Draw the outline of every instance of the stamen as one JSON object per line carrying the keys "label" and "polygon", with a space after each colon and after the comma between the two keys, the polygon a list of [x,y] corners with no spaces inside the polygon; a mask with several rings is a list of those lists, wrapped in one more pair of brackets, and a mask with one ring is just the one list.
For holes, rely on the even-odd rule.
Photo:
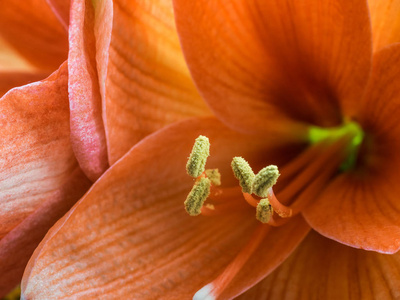
{"label": "stamen", "polygon": [[259,171],[259,172],[255,177],[252,188],[254,194],[255,194],[260,197],[267,197],[269,193],[269,189],[274,185],[275,185],[280,174],[278,170],[278,167],[274,165],[271,165],[266,167]]}
{"label": "stamen", "polygon": [[243,193],[244,198],[248,204],[254,207],[257,207],[258,203],[258,201],[251,195],[247,193]]}
{"label": "stamen", "polygon": [[255,252],[270,230],[271,228],[269,225],[260,224],[256,229],[253,234],[248,243],[243,247],[239,253],[234,259],[218,277],[212,282],[205,286],[201,289],[194,295],[193,299],[198,300],[206,300],[215,299],[222,294],[222,293],[249,259],[254,252]]}
{"label": "stamen", "polygon": [[251,194],[252,192],[252,187],[255,176],[253,171],[248,162],[241,157],[234,157],[231,163],[231,165],[234,175],[239,181],[239,183],[242,188],[243,193],[247,193]]}
{"label": "stamen", "polygon": [[210,145],[209,140],[207,137],[200,135],[196,140],[191,153],[188,159],[186,167],[187,172],[191,177],[196,178],[200,176],[205,170],[205,165],[208,157],[210,153],[209,154]]}
{"label": "stamen", "polygon": [[269,222],[273,213],[273,209],[268,200],[269,199],[261,199],[257,206],[256,213],[256,219],[265,224]]}
{"label": "stamen", "polygon": [[196,181],[192,189],[188,195],[187,198],[184,203],[186,211],[187,211],[190,216],[196,216],[200,214],[201,213],[201,209],[210,192],[211,183],[209,179],[203,177],[199,179],[201,180]]}
{"label": "stamen", "polygon": [[220,174],[218,169],[208,169],[206,170],[205,171],[205,175],[210,179],[211,183],[215,186],[220,186],[221,184],[221,174]]}

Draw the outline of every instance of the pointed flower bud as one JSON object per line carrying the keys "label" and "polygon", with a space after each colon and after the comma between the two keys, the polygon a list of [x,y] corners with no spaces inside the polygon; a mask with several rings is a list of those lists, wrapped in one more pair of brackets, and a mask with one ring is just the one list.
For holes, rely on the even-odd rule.
{"label": "pointed flower bud", "polygon": [[261,199],[257,206],[256,211],[256,219],[263,223],[268,223],[273,213],[273,209],[271,205],[270,204],[268,199]]}
{"label": "pointed flower bud", "polygon": [[190,216],[195,216],[200,214],[201,213],[201,209],[205,201],[209,195],[210,193],[211,181],[207,178],[203,177],[199,179],[201,180],[196,181],[192,189],[188,195],[186,201],[184,202],[185,208],[187,212]]}
{"label": "pointed flower bud", "polygon": [[260,197],[267,197],[269,188],[276,184],[277,180],[280,175],[278,168],[278,167],[274,165],[270,165],[262,169],[255,177],[252,188],[253,193]]}
{"label": "pointed flower bud", "polygon": [[188,159],[187,163],[186,168],[188,175],[192,176],[192,177],[196,178],[202,174],[205,170],[205,166],[209,153],[210,145],[209,140],[207,137],[200,135],[195,141],[192,151]]}
{"label": "pointed flower bud", "polygon": [[251,194],[252,192],[252,187],[255,176],[255,175],[252,169],[246,160],[245,160],[241,157],[234,157],[231,163],[231,165],[234,175],[239,181],[239,183],[242,188],[243,193],[246,193]]}
{"label": "pointed flower bud", "polygon": [[218,169],[209,169],[205,170],[206,177],[209,178],[211,182],[214,186],[218,186],[221,185],[221,174],[220,174]]}

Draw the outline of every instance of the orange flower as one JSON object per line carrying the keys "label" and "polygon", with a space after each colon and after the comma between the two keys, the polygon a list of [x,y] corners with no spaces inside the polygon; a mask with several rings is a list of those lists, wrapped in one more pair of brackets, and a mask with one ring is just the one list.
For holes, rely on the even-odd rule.
{"label": "orange flower", "polygon": [[[86,77],[76,79],[75,94],[84,78],[97,83],[104,109],[108,161],[112,167],[100,177],[87,194],[50,231],[36,250],[25,272],[22,288],[25,299],[63,297],[191,298],[199,290],[195,296],[208,299],[236,297],[270,274],[293,252],[312,227],[325,236],[354,247],[394,254],[400,247],[396,182],[399,173],[397,153],[400,145],[396,115],[400,104],[397,96],[399,48],[396,35],[397,23],[380,20],[399,5],[390,1],[371,2],[372,34],[366,1],[174,1],[178,31],[187,61],[197,87],[216,116],[199,117],[176,123],[149,136],[130,149],[124,157],[124,152],[144,135],[189,114],[187,107],[199,107],[198,115],[208,112],[202,107],[179,54],[169,3],[140,1],[129,4],[118,0],[111,6],[109,1],[96,2],[94,11],[88,3],[82,22],[81,3],[71,4],[85,30],[85,24],[94,31],[95,50],[85,62],[94,62],[93,53],[96,53],[96,82],[89,68]],[[259,298],[265,293],[274,297],[311,298],[314,291],[319,298],[360,298],[370,294],[376,297],[399,297],[398,255],[386,255],[358,250],[310,234],[284,265],[244,296]],[[272,227],[256,221],[254,209],[245,203],[229,166],[233,156],[242,156],[257,170],[270,163],[280,167],[283,178],[277,183],[277,199],[300,208],[283,226]],[[183,171],[193,141],[200,133],[211,138],[211,157],[206,167],[221,169],[223,184],[219,200],[217,194],[211,196],[218,216],[189,217],[183,209],[183,202],[193,183]],[[77,143],[75,153],[86,174],[100,175],[84,143]],[[113,17],[109,50],[103,50],[101,21]],[[84,94],[76,93],[76,117],[92,111],[78,97],[90,92],[84,84]],[[74,110],[71,108],[72,133],[81,123],[95,130],[98,112],[90,124],[77,117],[74,125]],[[183,103],[167,110],[160,122],[160,111],[178,99]],[[375,268],[368,279],[362,275],[363,268]],[[355,132],[346,125],[356,122],[363,130]],[[97,145],[97,162],[105,152]],[[339,172],[343,163],[358,158]],[[109,58],[102,60],[102,54],[109,52]],[[78,141],[83,131],[76,130]],[[101,132],[94,130],[101,142]],[[339,132],[329,128],[340,126]]]}

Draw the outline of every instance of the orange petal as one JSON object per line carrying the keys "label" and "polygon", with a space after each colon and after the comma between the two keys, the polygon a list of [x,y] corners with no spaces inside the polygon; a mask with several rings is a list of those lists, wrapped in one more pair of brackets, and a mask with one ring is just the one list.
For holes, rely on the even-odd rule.
{"label": "orange petal", "polygon": [[19,88],[15,88],[2,97],[0,101],[0,166],[0,199],[1,203],[0,218],[0,239],[30,214],[35,211],[52,192],[60,187],[69,177],[72,171],[78,166],[71,148],[69,137],[69,116],[67,82],[67,67],[65,62],[59,70],[43,81],[30,84]]}
{"label": "orange petal", "polygon": [[[244,136],[231,131],[213,118],[189,119],[168,127],[150,136],[135,146],[103,175],[69,213],[52,228],[32,257],[25,272],[22,287],[26,300],[34,296],[40,298],[81,297],[87,298],[112,297],[136,299],[156,299],[169,296],[181,299],[192,297],[196,291],[218,275],[235,256],[248,239],[252,231],[258,223],[254,216],[254,209],[249,206],[242,211],[217,217],[191,217],[186,214],[183,203],[194,182],[185,172],[186,160],[196,137],[201,134],[209,136],[211,144],[211,155],[207,167],[219,167],[222,174],[222,183],[226,184],[226,174],[231,173],[230,162],[233,155],[241,155],[253,162],[265,158],[274,149],[275,158],[282,158],[282,154],[262,140]],[[261,260],[256,256],[246,269],[256,267],[255,276],[242,274],[240,278],[249,277],[233,290],[250,285],[254,279],[280,263],[309,230],[303,220],[278,230],[268,245],[268,249],[260,249],[257,254],[272,254],[266,267],[261,264],[256,265],[254,260]],[[285,234],[294,233],[290,238]]]}
{"label": "orange petal", "polygon": [[89,178],[93,181],[97,180],[100,176],[108,167],[107,148],[102,113],[102,106],[96,60],[97,41],[95,37],[94,29],[95,23],[95,11],[91,0],[87,1],[72,1],[71,14],[71,18],[69,35],[70,48],[68,60],[69,80],[69,89],[71,121],[71,142],[78,161],[82,169]]}
{"label": "orange petal", "polygon": [[63,61],[67,58],[68,48],[68,40],[67,33],[55,16],[45,0],[29,0],[25,1],[0,1],[0,35],[24,57],[35,66],[47,71],[53,71],[58,68]]}
{"label": "orange petal", "polygon": [[20,282],[26,265],[34,250],[54,223],[65,214],[90,186],[90,182],[86,177],[81,170],[77,169],[63,186],[51,193],[44,203],[33,213],[4,237],[0,242],[0,297],[5,295]]}
{"label": "orange petal", "polygon": [[191,79],[181,52],[175,27],[172,5],[169,0],[145,1],[128,1],[116,0],[114,4],[114,20],[108,69],[107,73],[105,101],[106,129],[109,146],[109,160],[111,165],[128,151],[133,145],[149,134],[168,124],[188,117],[209,114],[208,110],[198,94]]}
{"label": "orange petal", "polygon": [[1,97],[12,88],[20,86],[40,80],[45,78],[50,74],[46,73],[42,73],[38,72],[34,73],[22,72],[1,72],[0,70],[0,97]]}
{"label": "orange petal", "polygon": [[344,300],[351,299],[366,299],[370,300],[377,299],[387,300],[400,298],[400,254],[387,255],[351,248],[322,237],[315,233],[310,233],[298,249],[278,269],[252,289],[236,299],[245,300],[268,299],[296,299],[300,300],[319,299],[333,300],[338,299]]}
{"label": "orange petal", "polygon": [[306,219],[314,229],[326,236],[355,247],[387,253],[394,253],[400,249],[400,203],[398,199],[400,192],[400,187],[397,182],[400,175],[400,160],[399,156],[400,148],[400,124],[397,119],[400,112],[400,67],[398,63],[400,59],[400,43],[377,52],[374,56],[374,63],[369,84],[363,100],[359,105],[360,112],[358,118],[364,130],[366,135],[361,157],[363,168],[351,173],[345,173],[337,177],[328,187],[313,206],[305,212]]}
{"label": "orange petal", "polygon": [[19,55],[0,35],[0,71],[4,72],[7,71],[31,72],[35,71],[33,66],[32,66]]}
{"label": "orange petal", "polygon": [[[330,126],[341,121],[340,105],[348,106],[347,101],[360,98],[368,77],[371,58],[371,37],[367,1],[345,0],[310,1],[306,3],[296,0],[250,1],[242,0],[236,1],[174,0],[174,4],[178,30],[185,55],[193,77],[203,96],[218,117],[238,130],[255,131],[287,130],[287,124],[294,121],[309,122],[323,126]],[[277,121],[274,128],[266,128],[264,121],[271,118]]]}
{"label": "orange petal", "polygon": [[65,29],[68,30],[69,25],[70,11],[70,0],[46,0],[46,1],[52,10],[54,14],[58,19]]}
{"label": "orange petal", "polygon": [[373,43],[374,51],[377,51],[386,46],[390,44],[400,42],[400,21],[399,17],[400,11],[400,0],[368,0],[370,11],[372,25],[373,39]]}

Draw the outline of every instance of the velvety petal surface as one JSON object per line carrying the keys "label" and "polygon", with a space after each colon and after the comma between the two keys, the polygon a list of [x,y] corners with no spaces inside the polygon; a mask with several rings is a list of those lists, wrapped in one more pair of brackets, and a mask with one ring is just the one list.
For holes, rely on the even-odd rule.
{"label": "velvety petal surface", "polygon": [[96,56],[95,17],[95,9],[91,0],[85,1],[73,0],[71,10],[71,20],[69,34],[69,39],[70,47],[68,59],[69,79],[68,86],[70,102],[71,140],[72,146],[81,167],[90,179],[95,182],[108,167],[107,148],[102,113],[102,101],[100,93],[99,80],[97,69]]}
{"label": "velvety petal surface", "polygon": [[[330,126],[341,122],[340,106],[349,111],[352,101],[360,98],[368,77],[370,66],[372,48],[367,2],[358,0],[301,1],[295,0],[252,1],[244,0],[236,1],[174,0],[174,4],[178,30],[184,53],[193,77],[202,95],[219,118],[235,129],[254,132],[265,131],[282,131],[286,133],[288,124],[294,121],[309,122],[323,126]],[[276,119],[276,125],[272,128],[265,128],[265,119]]]}
{"label": "velvety petal surface", "polygon": [[[243,155],[253,164],[270,160],[281,161],[286,159],[285,150],[277,151],[264,140],[238,134],[229,130],[213,118],[200,118],[181,122],[159,131],[140,142],[106,172],[64,218],[53,227],[33,255],[25,272],[22,287],[25,299],[37,298],[59,298],[63,297],[92,298],[104,297],[111,298],[160,299],[190,299],[197,290],[218,276],[248,240],[259,222],[255,220],[255,211],[241,199],[231,199],[227,201],[239,201],[243,208],[239,211],[228,213],[215,217],[190,217],[184,210],[183,202],[194,181],[184,172],[186,160],[196,137],[201,134],[209,136],[211,144],[211,157],[206,167],[220,167],[223,185],[231,183],[230,161],[233,155]],[[254,283],[258,278],[278,265],[302,239],[309,229],[301,217],[293,222],[272,232],[269,240],[265,241],[235,282],[233,287],[226,292],[232,295]],[[251,269],[254,275],[247,273]]]}
{"label": "velvety petal surface", "polygon": [[67,31],[69,26],[69,25],[71,0],[46,0],[46,1],[59,21],[63,26]]}
{"label": "velvety petal surface", "polygon": [[112,164],[128,151],[133,145],[149,134],[168,124],[193,116],[209,114],[208,110],[198,94],[191,79],[181,51],[175,27],[171,1],[167,0],[115,0],[114,5],[114,18],[105,91],[105,100],[106,132],[108,140],[109,163]]}
{"label": "velvety petal surface", "polygon": [[400,44],[395,44],[376,53],[370,81],[363,100],[359,104],[360,112],[357,118],[365,132],[365,139],[360,151],[360,166],[353,172],[344,173],[336,178],[321,195],[319,200],[308,209],[304,215],[311,226],[323,235],[355,247],[389,253],[397,252],[400,248],[400,204],[399,200],[400,188],[398,181],[400,174],[400,158],[398,154],[400,150],[400,124],[397,119],[400,112],[400,68],[398,63],[400,59]]}
{"label": "velvety petal surface", "polygon": [[43,70],[50,71],[55,71],[67,57],[68,51],[68,37],[66,31],[58,20],[45,0],[27,0],[25,1],[0,1],[0,35],[11,45],[26,59],[35,66]]}
{"label": "velvety petal surface", "polygon": [[39,207],[48,196],[60,187],[69,177],[71,173],[78,166],[71,148],[69,136],[69,116],[67,82],[67,67],[65,62],[58,70],[45,80],[16,88],[9,92],[0,99],[0,186],[0,200],[1,204],[0,217],[0,239]]}
{"label": "velvety petal surface", "polygon": [[0,241],[0,297],[5,295],[20,282],[27,263],[33,252],[48,231],[55,223],[59,219],[63,216],[90,187],[90,182],[79,168],[72,173],[70,178],[58,189],[49,195],[49,196],[39,208],[4,237]]}
{"label": "velvety petal surface", "polygon": [[399,17],[400,11],[400,0],[368,0],[370,11],[372,25],[373,37],[373,41],[374,51],[377,51],[386,46],[390,44],[400,42],[400,21]]}
{"label": "velvety petal surface", "polygon": [[1,97],[12,88],[20,86],[34,82],[45,78],[49,75],[48,73],[34,72],[36,73],[29,72],[7,71],[1,72],[0,70],[0,97]]}
{"label": "velvety petal surface", "polygon": [[237,299],[243,300],[274,299],[289,300],[293,299],[306,300],[316,300],[320,299],[333,300],[339,299],[348,300],[364,299],[368,300],[379,299],[385,300],[398,299],[400,295],[400,254],[388,255],[360,250],[345,246],[323,237],[314,232],[309,234],[295,252],[275,271],[263,281]]}

